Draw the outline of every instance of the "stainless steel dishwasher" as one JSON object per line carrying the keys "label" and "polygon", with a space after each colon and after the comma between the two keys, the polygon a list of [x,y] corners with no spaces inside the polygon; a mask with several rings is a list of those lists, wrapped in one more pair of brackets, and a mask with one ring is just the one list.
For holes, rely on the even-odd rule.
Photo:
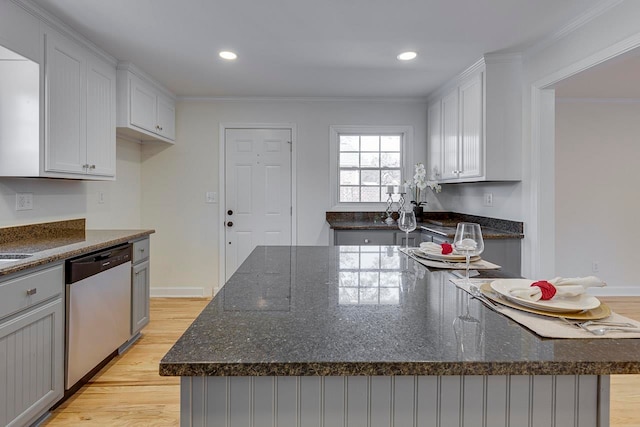
{"label": "stainless steel dishwasher", "polygon": [[131,244],[126,244],[70,260],[66,264],[66,332],[65,389],[68,390],[130,338],[131,294],[131,261],[132,251]]}

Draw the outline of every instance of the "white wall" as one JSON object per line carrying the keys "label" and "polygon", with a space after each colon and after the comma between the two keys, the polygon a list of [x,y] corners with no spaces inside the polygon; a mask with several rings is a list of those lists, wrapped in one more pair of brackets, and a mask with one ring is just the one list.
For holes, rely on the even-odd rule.
{"label": "white wall", "polygon": [[219,223],[218,204],[205,204],[205,191],[219,191],[219,123],[294,123],[297,127],[296,159],[297,163],[297,245],[327,245],[329,241],[329,230],[325,220],[325,212],[331,207],[329,192],[329,125],[410,125],[414,127],[414,162],[426,160],[426,104],[413,101],[400,101],[286,100],[280,101],[270,100],[238,101],[182,101],[177,104],[177,137],[175,146],[144,146],[143,151],[142,176],[143,200],[142,208],[143,226],[156,229],[157,233],[152,239],[153,265],[152,286],[156,295],[166,294],[177,295],[204,293],[210,295],[213,289],[218,287]]}
{"label": "white wall", "polygon": [[[520,182],[491,182],[489,183],[449,184],[443,185],[443,191],[438,195],[438,199],[442,206],[443,210],[481,216],[511,220],[516,221],[522,221],[521,201],[522,187]],[[484,193],[491,193],[493,197],[493,206],[487,207],[483,205],[484,197]]]}
{"label": "white wall", "polygon": [[[637,225],[640,208],[640,169],[637,164],[640,157],[640,103],[631,104],[592,102],[557,102],[556,109],[555,171],[556,175],[555,203],[556,236],[555,240],[556,262],[556,274],[562,276],[584,276],[594,274],[603,278],[608,284],[608,293],[623,294],[634,293],[629,288],[638,288],[637,264],[640,229]],[[592,272],[592,262],[598,262],[599,272]]]}
{"label": "white wall", "polygon": [[[621,42],[640,37],[640,2],[634,1],[622,2],[557,40],[526,54],[523,70],[525,74],[523,92],[523,152],[522,215],[525,225],[525,238],[523,244],[523,275],[530,277],[546,277],[555,272],[553,252],[555,248],[554,206],[554,181],[544,177],[553,176],[554,170],[553,161],[554,151],[553,132],[546,133],[547,129],[539,123],[540,113],[545,110],[531,107],[537,104],[538,91],[533,90],[551,79],[568,77],[569,73],[594,64],[594,56],[605,56],[611,47]],[[549,107],[548,102],[543,99],[541,105]]]}
{"label": "white wall", "polygon": [[[87,218],[87,229],[133,229],[140,228],[140,217],[141,207],[140,198],[141,190],[140,145],[132,142],[117,140],[117,148],[116,181],[105,182],[34,178],[0,178],[0,226],[8,226],[55,221],[78,218]],[[33,193],[34,209],[27,211],[15,211],[15,194],[19,192]],[[104,204],[98,204],[98,192],[104,192]]]}

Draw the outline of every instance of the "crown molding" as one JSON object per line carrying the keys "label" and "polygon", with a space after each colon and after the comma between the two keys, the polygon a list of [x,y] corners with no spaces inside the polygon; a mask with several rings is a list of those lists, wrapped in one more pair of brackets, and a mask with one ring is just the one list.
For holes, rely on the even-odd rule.
{"label": "crown molding", "polygon": [[533,45],[524,50],[525,59],[531,57],[555,43],[604,13],[622,3],[625,0],[602,0],[588,10],[576,17],[563,27],[557,31],[533,44]]}
{"label": "crown molding", "polygon": [[266,103],[271,102],[349,102],[376,103],[395,103],[418,104],[426,104],[428,98],[424,97],[253,97],[231,96],[223,97],[213,96],[209,97],[203,96],[178,96],[176,101],[191,102],[251,102],[258,103],[262,102]]}
{"label": "crown molding", "polygon": [[10,0],[27,12],[39,19],[43,23],[64,34],[65,36],[70,38],[93,52],[107,62],[115,66],[117,63],[117,59],[108,53],[71,27],[64,23],[60,19],[46,11],[31,0]]}
{"label": "crown molding", "polygon": [[579,104],[583,103],[596,104],[610,104],[629,105],[640,104],[640,98],[600,98],[578,97],[557,97],[556,100],[557,103],[568,104]]}

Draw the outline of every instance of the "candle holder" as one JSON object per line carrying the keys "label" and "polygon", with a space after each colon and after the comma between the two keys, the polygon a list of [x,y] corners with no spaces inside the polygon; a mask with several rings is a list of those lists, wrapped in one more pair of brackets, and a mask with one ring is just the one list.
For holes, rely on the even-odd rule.
{"label": "candle holder", "polygon": [[399,196],[398,207],[399,205],[398,212],[397,210],[398,215],[404,210],[405,198],[406,193],[404,192],[400,192],[400,198]]}
{"label": "candle holder", "polygon": [[393,199],[392,195],[394,194],[393,190],[392,190],[386,194],[388,194],[387,203],[386,201],[387,206],[386,211],[387,218],[385,219],[385,223],[389,225],[394,225],[395,221],[392,216],[393,211],[392,208],[393,203]]}

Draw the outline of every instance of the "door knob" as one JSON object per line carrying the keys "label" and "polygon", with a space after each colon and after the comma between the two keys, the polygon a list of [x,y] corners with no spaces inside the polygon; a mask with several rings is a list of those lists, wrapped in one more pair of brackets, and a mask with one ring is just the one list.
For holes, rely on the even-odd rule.
{"label": "door knob", "polygon": [[231,221],[227,222],[227,226],[230,227],[234,226],[233,225],[233,223],[234,222]]}
{"label": "door knob", "polygon": [[231,216],[232,214],[233,216],[233,211],[232,210],[228,210],[227,213],[227,214]]}

